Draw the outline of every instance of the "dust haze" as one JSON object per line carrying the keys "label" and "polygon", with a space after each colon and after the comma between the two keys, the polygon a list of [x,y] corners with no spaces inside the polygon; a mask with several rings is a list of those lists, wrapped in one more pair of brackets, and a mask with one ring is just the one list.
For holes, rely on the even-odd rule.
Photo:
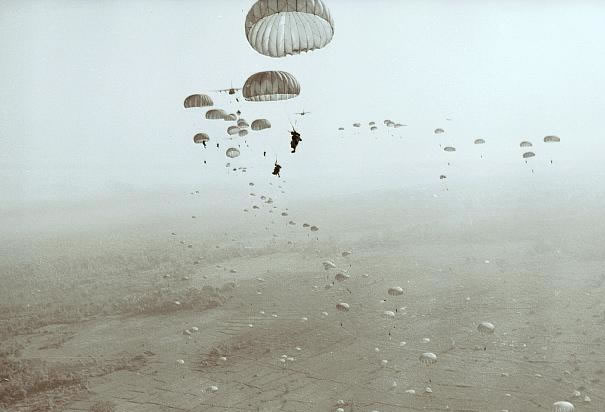
{"label": "dust haze", "polygon": [[[601,411],[605,409],[605,222],[605,194],[602,133],[605,5],[595,1],[564,2],[394,1],[351,2],[324,0],[334,20],[334,38],[323,48],[280,58],[266,57],[250,46],[243,26],[253,1],[179,1],[79,2],[0,1],[1,86],[0,113],[0,286],[0,410],[15,411],[501,411]],[[214,90],[242,87],[253,73],[277,70],[289,72],[300,82],[300,96],[285,101],[255,102]],[[183,108],[184,98],[197,92],[211,95],[214,105],[249,121],[267,117],[273,127],[230,140],[225,131],[230,122],[205,119],[207,107]],[[303,135],[295,154],[289,152],[292,126]],[[211,136],[206,149],[192,140],[199,131]],[[234,146],[242,152],[238,158],[226,158],[225,149]],[[280,178],[271,174],[276,161],[282,166]],[[543,142],[550,135],[560,137],[560,143]],[[522,158],[530,149],[536,157]]]}

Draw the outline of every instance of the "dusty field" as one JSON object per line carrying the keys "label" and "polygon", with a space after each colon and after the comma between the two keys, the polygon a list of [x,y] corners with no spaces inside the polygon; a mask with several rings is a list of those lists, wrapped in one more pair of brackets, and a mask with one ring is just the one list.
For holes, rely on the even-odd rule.
{"label": "dusty field", "polygon": [[[323,219],[336,221],[340,231],[325,224],[315,240],[286,226],[271,230],[279,234],[277,240],[258,234],[231,240],[229,236],[201,234],[182,245],[168,233],[156,238],[140,228],[132,229],[145,243],[133,243],[130,235],[108,237],[102,233],[28,243],[33,251],[29,256],[10,255],[4,263],[2,360],[13,369],[3,373],[2,400],[6,410],[227,411],[405,411],[548,411],[555,400],[571,400],[579,411],[602,411],[605,407],[605,299],[604,256],[599,247],[600,235],[592,220],[583,214],[550,218],[500,214],[495,224],[476,216],[472,226],[445,216],[436,210],[410,219],[380,220],[377,215],[365,223],[353,226],[355,211],[327,210]],[[491,321],[497,328],[492,336],[479,335],[477,326],[480,321]],[[418,359],[423,352],[435,352],[437,363],[427,368]],[[395,285],[404,288],[403,296],[389,296],[387,290]],[[331,259],[338,268],[326,271],[321,264]],[[350,304],[349,312],[336,311],[339,301]],[[351,278],[335,282],[335,274],[345,271]],[[385,318],[384,311],[396,311],[394,319]],[[576,242],[584,236],[586,244]]]}

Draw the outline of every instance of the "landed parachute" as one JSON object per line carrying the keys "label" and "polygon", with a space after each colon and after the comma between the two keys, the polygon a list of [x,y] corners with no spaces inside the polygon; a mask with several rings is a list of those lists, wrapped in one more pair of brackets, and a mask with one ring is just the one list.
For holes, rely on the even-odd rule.
{"label": "landed parachute", "polygon": [[294,98],[300,94],[300,86],[297,80],[292,74],[282,71],[267,71],[254,74],[247,79],[243,87],[243,96],[248,101],[260,102],[269,101],[279,101]]}
{"label": "landed parachute", "polygon": [[485,144],[485,140],[480,138],[478,139],[476,139],[474,140],[474,144]]}
{"label": "landed parachute", "polygon": [[240,156],[240,151],[236,148],[228,148],[226,152],[226,156],[230,158],[235,158],[239,156]]}
{"label": "landed parachute", "polygon": [[404,291],[402,287],[396,286],[397,287],[392,287],[388,289],[387,293],[391,296],[398,296],[403,295]]}
{"label": "landed parachute", "polygon": [[526,152],[524,153],[523,153],[522,157],[525,159],[535,157],[535,153],[533,152]]}
{"label": "landed parachute", "polygon": [[560,138],[556,136],[551,136],[553,135],[544,137],[544,142],[547,143],[556,142],[560,142]]}
{"label": "landed parachute", "polygon": [[341,312],[348,312],[350,309],[350,305],[344,302],[339,302],[341,303],[336,304],[336,309]]}
{"label": "landed parachute", "polygon": [[271,123],[266,119],[257,119],[252,122],[251,127],[252,130],[257,131],[263,130],[269,128],[271,128]]}
{"label": "landed parachute", "polygon": [[534,145],[531,142],[527,141],[523,141],[520,143],[520,147],[522,148],[527,147],[531,147]]}
{"label": "landed parachute", "polygon": [[227,133],[230,135],[235,135],[239,133],[240,132],[240,128],[237,126],[230,126],[229,128],[228,126]]}
{"label": "landed parachute", "polygon": [[210,120],[220,120],[224,119],[227,115],[227,114],[224,110],[220,109],[212,109],[207,111],[205,117]]}
{"label": "landed parachute", "polygon": [[334,34],[334,23],[329,11],[322,0],[303,0],[291,1],[259,0],[250,8],[245,21],[245,33],[249,43],[255,50],[261,54],[272,57],[281,57],[298,54],[322,48],[330,42]]}
{"label": "landed parachute", "polygon": [[427,352],[420,355],[419,359],[422,364],[428,366],[435,364],[437,361],[437,357],[434,353],[430,352]]}
{"label": "landed parachute", "polygon": [[195,94],[187,97],[184,101],[184,107],[187,108],[198,107],[213,106],[213,102],[211,98],[204,94]]}
{"label": "landed parachute", "polygon": [[202,144],[203,142],[207,142],[210,140],[209,136],[205,133],[197,133],[193,138],[194,143],[198,144]]}

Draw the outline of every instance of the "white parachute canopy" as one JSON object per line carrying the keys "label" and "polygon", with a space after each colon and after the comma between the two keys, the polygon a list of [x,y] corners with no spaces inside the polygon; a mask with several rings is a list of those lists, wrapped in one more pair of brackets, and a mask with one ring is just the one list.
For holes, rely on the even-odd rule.
{"label": "white parachute canopy", "polygon": [[236,148],[228,148],[226,152],[226,156],[230,158],[235,158],[239,156],[240,156],[240,151]]}
{"label": "white parachute canopy", "polygon": [[288,72],[280,71],[267,71],[254,74],[247,79],[243,87],[243,96],[248,101],[260,102],[269,101],[279,101],[294,98],[300,94],[300,85],[294,76]]}
{"label": "white parachute canopy", "polygon": [[258,119],[253,121],[251,125],[251,129],[255,131],[259,131],[264,129],[271,128],[271,124],[269,120],[265,119]]}
{"label": "white parachute canopy", "polygon": [[569,402],[565,401],[558,401],[553,404],[552,408],[552,412],[573,412],[576,410],[575,409],[574,405]]}
{"label": "white parachute canopy", "polygon": [[322,48],[331,41],[334,34],[334,23],[329,11],[322,0],[259,0],[250,8],[245,21],[245,33],[249,43],[255,50],[261,54],[272,57],[283,57]]}

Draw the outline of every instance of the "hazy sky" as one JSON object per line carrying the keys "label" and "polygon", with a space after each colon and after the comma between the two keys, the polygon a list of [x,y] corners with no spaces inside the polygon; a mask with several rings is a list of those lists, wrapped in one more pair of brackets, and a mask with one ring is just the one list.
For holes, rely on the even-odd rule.
{"label": "hazy sky", "polygon": [[[348,192],[426,184],[439,189],[438,175],[447,174],[452,185],[484,178],[526,180],[531,174],[520,158],[519,141],[527,139],[536,143],[535,178],[589,181],[604,189],[603,123],[605,82],[605,1],[435,1],[363,1],[327,0],[335,22],[335,39],[324,49],[276,60],[256,53],[244,36],[244,18],[253,1],[234,0],[224,1],[56,1],[0,0],[0,189],[6,196],[4,205],[24,205],[38,200],[92,198],[131,190],[186,191],[200,188],[207,195],[233,189],[247,180],[269,181],[273,158],[262,159],[263,149],[277,155],[289,185],[297,185],[297,194]],[[203,120],[203,110],[183,110],[183,100],[188,94],[243,84],[249,75],[263,70],[285,70],[295,75],[302,87],[300,97],[284,102],[230,104],[228,96],[213,94],[215,105],[234,113],[239,106],[249,123],[257,117],[268,117],[274,125],[270,132],[248,135],[249,146],[234,164],[250,167],[246,178],[226,174],[224,153],[227,122]],[[296,155],[289,154],[288,119],[303,108],[313,113],[297,124],[304,138]],[[205,151],[192,143],[192,136],[203,130],[222,143],[220,153],[210,148]],[[385,118],[410,125],[392,137],[381,124]],[[546,134],[558,134],[563,141],[557,146],[545,146],[541,141]],[[482,159],[472,141],[479,136],[487,140]],[[443,153],[437,143],[456,145],[456,154]],[[380,131],[370,134],[366,123],[373,120],[380,124]],[[365,127],[353,133],[352,122],[361,121]],[[432,132],[438,126],[448,132],[439,138]],[[347,128],[343,135],[336,131],[339,125]],[[552,157],[556,167],[547,166]]]}

